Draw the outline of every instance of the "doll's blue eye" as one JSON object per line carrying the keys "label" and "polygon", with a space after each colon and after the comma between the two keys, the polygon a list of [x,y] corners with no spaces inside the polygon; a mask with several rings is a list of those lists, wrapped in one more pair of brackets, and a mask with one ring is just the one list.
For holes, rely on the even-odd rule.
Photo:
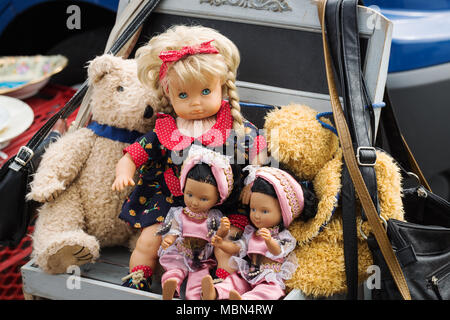
{"label": "doll's blue eye", "polygon": [[192,194],[188,193],[187,194],[188,197],[192,197]]}
{"label": "doll's blue eye", "polygon": [[178,93],[180,94],[178,95],[180,99],[186,99],[188,95],[186,94],[188,93],[183,92],[182,93]]}
{"label": "doll's blue eye", "polygon": [[263,210],[263,214],[267,214],[269,212],[267,210]]}
{"label": "doll's blue eye", "polygon": [[251,208],[252,213],[253,212],[256,212],[256,209],[255,208]]}
{"label": "doll's blue eye", "polygon": [[206,88],[202,90],[202,95],[209,95],[211,93],[210,89]]}
{"label": "doll's blue eye", "polygon": [[206,198],[202,198],[201,201],[208,201],[208,199]]}

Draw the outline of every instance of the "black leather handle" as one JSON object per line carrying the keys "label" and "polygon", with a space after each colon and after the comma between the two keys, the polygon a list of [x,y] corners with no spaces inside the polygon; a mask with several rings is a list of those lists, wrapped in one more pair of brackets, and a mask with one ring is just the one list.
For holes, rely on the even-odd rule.
{"label": "black leather handle", "polygon": [[371,125],[366,121],[366,116],[369,109],[365,107],[370,103],[365,86],[361,69],[360,47],[359,40],[357,9],[357,0],[331,0],[327,1],[326,14],[326,23],[328,38],[330,45],[330,49],[338,77],[340,81],[344,103],[344,113],[345,113],[353,143],[359,163],[360,170],[375,205],[378,203],[377,190],[375,171],[373,165],[376,159],[376,155],[373,142],[370,136]]}
{"label": "black leather handle", "polygon": [[[360,49],[357,10],[357,0],[328,0],[326,4],[325,19],[328,42],[330,46],[331,56],[340,86],[344,104],[344,112],[348,125],[354,149],[361,164],[359,168],[374,204],[378,204],[376,177],[373,165],[369,166],[369,162],[374,164],[376,157],[369,131],[373,126],[374,120],[373,110],[365,108],[371,104],[367,91],[361,69]],[[342,191],[341,204],[343,219],[344,254],[347,289],[347,299],[357,299],[358,277],[358,260],[355,191],[346,162],[342,172]],[[368,124],[366,120],[367,110],[371,111],[370,118],[372,123]],[[361,216],[365,217],[363,211]]]}

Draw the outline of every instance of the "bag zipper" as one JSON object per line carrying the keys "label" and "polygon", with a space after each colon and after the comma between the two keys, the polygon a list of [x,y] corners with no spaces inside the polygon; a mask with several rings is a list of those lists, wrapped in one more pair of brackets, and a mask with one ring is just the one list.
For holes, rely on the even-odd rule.
{"label": "bag zipper", "polygon": [[438,287],[439,282],[446,278],[446,277],[450,275],[450,263],[447,263],[447,264],[437,271],[430,277],[428,279],[428,283],[437,296],[439,300],[444,300],[441,295],[439,291],[439,285]]}

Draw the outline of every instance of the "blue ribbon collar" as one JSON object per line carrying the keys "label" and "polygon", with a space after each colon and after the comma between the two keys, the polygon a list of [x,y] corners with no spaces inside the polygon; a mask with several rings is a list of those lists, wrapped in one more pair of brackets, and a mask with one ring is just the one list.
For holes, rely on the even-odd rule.
{"label": "blue ribbon collar", "polygon": [[135,130],[131,131],[127,129],[119,128],[107,125],[102,125],[94,121],[86,127],[93,131],[96,135],[110,139],[114,141],[118,141],[126,143],[132,143],[138,138],[143,135],[143,134]]}

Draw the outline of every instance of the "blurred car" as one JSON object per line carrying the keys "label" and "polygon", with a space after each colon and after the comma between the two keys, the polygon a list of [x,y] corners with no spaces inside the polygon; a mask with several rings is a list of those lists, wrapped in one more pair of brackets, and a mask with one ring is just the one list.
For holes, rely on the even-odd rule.
{"label": "blurred car", "polygon": [[365,5],[381,11],[383,15],[392,21],[394,25],[387,85],[402,131],[414,155],[431,186],[432,190],[446,199],[450,200],[450,99],[450,0],[435,0],[431,1],[415,0],[365,0]]}
{"label": "blurred car", "polygon": [[[0,56],[29,55],[46,55],[61,54],[67,57],[69,62],[64,71],[56,75],[51,80],[58,83],[70,85],[83,82],[86,77],[86,62],[97,55],[102,54],[109,34],[115,22],[119,0],[76,0],[72,1],[50,0],[0,0]],[[72,28],[69,22],[77,12],[67,8],[74,5],[79,9],[79,28]]]}

